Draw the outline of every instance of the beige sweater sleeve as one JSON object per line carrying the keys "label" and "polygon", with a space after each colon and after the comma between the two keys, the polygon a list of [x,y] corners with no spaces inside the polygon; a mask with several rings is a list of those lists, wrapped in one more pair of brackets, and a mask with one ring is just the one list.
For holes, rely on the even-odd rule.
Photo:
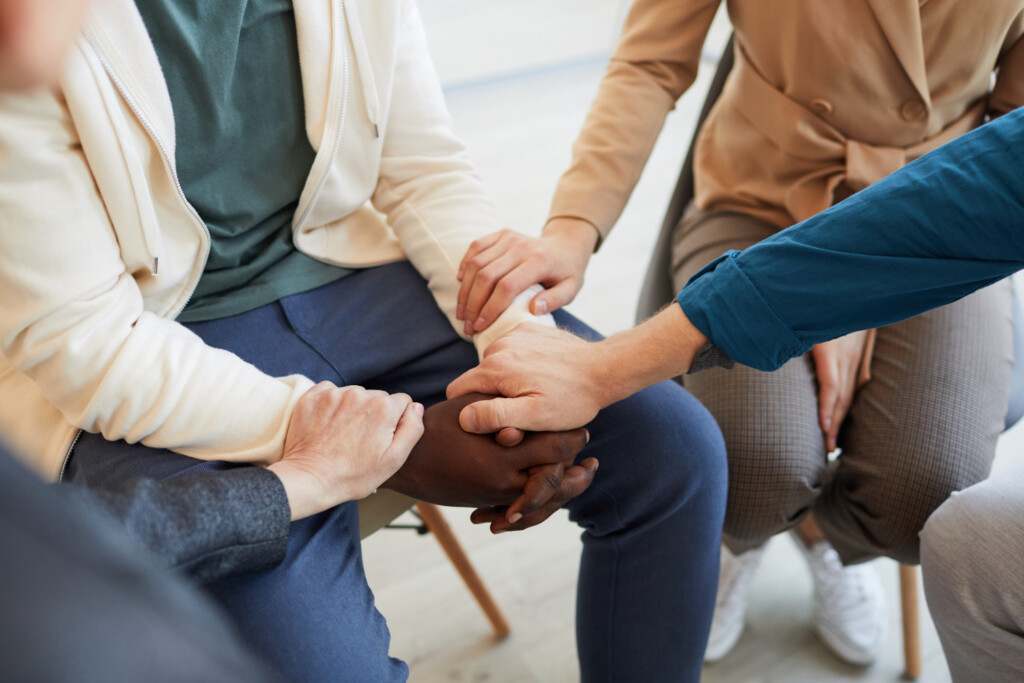
{"label": "beige sweater sleeve", "polygon": [[559,181],[548,218],[570,217],[586,220],[597,228],[603,241],[620,216],[638,180],[662,128],[667,114],[695,79],[703,44],[720,0],[636,0],[627,17],[620,40],[580,134],[574,145],[571,165]]}

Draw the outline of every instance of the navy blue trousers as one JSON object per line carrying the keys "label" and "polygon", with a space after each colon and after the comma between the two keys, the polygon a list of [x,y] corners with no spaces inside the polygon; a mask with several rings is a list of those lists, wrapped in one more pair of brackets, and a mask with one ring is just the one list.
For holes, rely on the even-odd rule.
{"label": "navy blue trousers", "polygon": [[[567,505],[571,517],[584,531],[577,600],[577,643],[583,681],[698,681],[714,604],[727,480],[724,445],[714,420],[698,402],[675,383],[664,382],[607,408],[588,426],[592,439],[580,457],[595,456],[601,463],[592,487]],[[405,262],[360,271],[338,281],[237,316],[187,325],[209,345],[230,350],[272,376],[301,373],[314,380],[406,393],[427,405],[443,400],[447,383],[477,363],[475,347],[459,338],[437,307],[422,278]],[[361,555],[356,504],[348,503],[292,525],[286,560],[273,569],[208,584],[208,592],[227,609],[250,644],[293,681],[401,681],[409,675],[405,664],[388,656],[389,633],[366,582]],[[82,434],[65,475],[71,482],[102,487],[140,476],[165,477],[232,467],[226,463],[199,461],[174,453]],[[593,339],[598,335],[568,314],[555,314],[560,326]]]}

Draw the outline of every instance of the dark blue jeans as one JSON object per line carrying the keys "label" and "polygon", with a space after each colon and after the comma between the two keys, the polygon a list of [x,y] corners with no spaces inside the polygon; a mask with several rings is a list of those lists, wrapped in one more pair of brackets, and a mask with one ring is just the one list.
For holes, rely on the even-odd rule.
{"label": "dark blue jeans", "polygon": [[[589,426],[592,439],[581,456],[596,456],[601,463],[592,487],[567,505],[571,518],[584,529],[577,604],[577,641],[583,681],[698,681],[715,599],[721,530],[726,496],[726,458],[720,433],[707,411],[678,385],[666,381],[605,409]],[[424,281],[407,262],[363,270],[341,280],[237,316],[188,326],[210,345],[232,351],[271,375],[301,373],[313,379],[406,393],[427,405],[443,400],[447,383],[477,363],[475,348],[458,337],[432,299]],[[388,656],[389,633],[364,577],[354,502],[293,524],[287,557],[278,568],[209,584],[208,590],[236,620],[245,638],[292,681],[356,680],[361,682],[405,680],[406,664]],[[198,461],[178,454],[82,434],[66,471],[72,482],[101,487],[138,476],[165,477],[232,466],[225,463]],[[598,334],[567,314],[558,313],[558,324],[582,336],[596,338]]]}

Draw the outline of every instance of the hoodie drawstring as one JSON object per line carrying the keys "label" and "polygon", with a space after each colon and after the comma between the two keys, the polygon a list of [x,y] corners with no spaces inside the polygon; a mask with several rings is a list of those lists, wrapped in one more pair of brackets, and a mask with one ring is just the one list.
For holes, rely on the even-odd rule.
{"label": "hoodie drawstring", "polygon": [[357,68],[362,89],[364,104],[364,110],[373,128],[375,137],[380,138],[378,126],[380,105],[375,79],[371,66],[371,62],[355,2],[344,2],[344,9],[347,20],[347,24],[354,49]]}

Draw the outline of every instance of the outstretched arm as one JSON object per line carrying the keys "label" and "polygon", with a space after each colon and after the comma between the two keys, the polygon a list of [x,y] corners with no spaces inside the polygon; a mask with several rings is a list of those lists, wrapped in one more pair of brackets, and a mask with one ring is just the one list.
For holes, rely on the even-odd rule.
{"label": "outstretched arm", "polygon": [[619,219],[661,132],[667,114],[695,79],[701,59],[701,50],[721,0],[634,0],[624,23],[622,34],[573,149],[572,162],[557,184],[547,222],[539,239],[506,230],[473,241],[459,267],[460,286],[456,313],[467,334],[486,330],[521,293],[538,283],[546,290],[531,297],[529,310],[536,314],[549,313],[571,302],[580,290],[590,256]]}
{"label": "outstretched arm", "polygon": [[[772,370],[818,343],[856,330],[886,325],[953,301],[1009,275],[1024,265],[1024,110],[1017,110],[918,160],[840,204],[741,253],[732,251],[707,266],[689,282],[672,306],[637,328],[597,343],[585,343],[565,333],[548,332],[543,340],[514,332],[492,346],[483,363],[449,385],[449,397],[472,391],[502,394],[508,398],[479,403],[464,410],[460,421],[467,431],[484,432],[512,426],[524,429],[567,429],[586,422],[604,406],[657,381],[690,370],[695,358],[722,350],[730,359],[764,370]],[[709,338],[716,347],[701,348]]]}
{"label": "outstretched arm", "polygon": [[1024,110],[1017,110],[919,159],[898,172],[815,217],[782,232],[745,251],[727,253],[698,273],[679,294],[678,302],[692,322],[733,360],[763,370],[772,370],[817,343],[857,330],[885,326],[957,300],[1024,267]]}

